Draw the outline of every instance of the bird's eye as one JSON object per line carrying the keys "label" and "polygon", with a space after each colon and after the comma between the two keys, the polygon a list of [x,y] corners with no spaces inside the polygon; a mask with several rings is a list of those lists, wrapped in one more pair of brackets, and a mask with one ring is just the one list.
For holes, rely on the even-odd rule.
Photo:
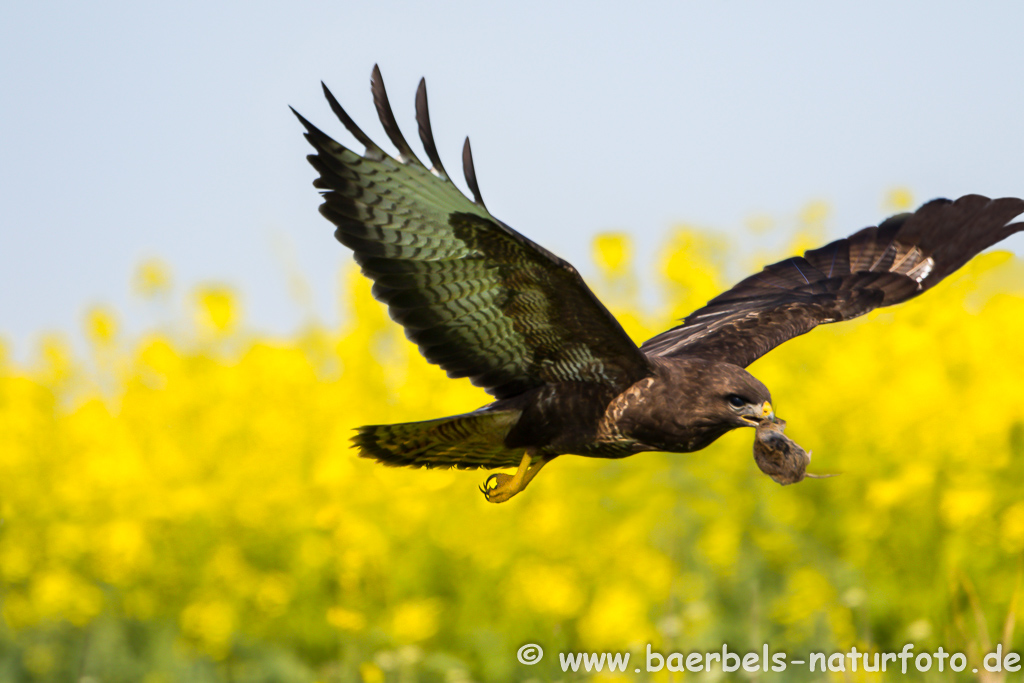
{"label": "bird's eye", "polygon": [[735,408],[740,408],[744,406],[746,402],[743,398],[737,395],[733,394],[727,397],[728,402]]}

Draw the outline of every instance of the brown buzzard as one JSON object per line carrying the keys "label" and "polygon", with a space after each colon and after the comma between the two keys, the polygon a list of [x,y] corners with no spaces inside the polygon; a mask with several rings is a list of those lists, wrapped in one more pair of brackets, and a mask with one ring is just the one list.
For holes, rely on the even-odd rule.
{"label": "brown buzzard", "polygon": [[[487,500],[501,503],[524,489],[546,463],[563,454],[619,459],[642,451],[693,452],[704,448],[728,431],[774,419],[769,390],[743,368],[774,347],[821,324],[847,320],[916,297],[965,264],[973,256],[1024,227],[1011,221],[1024,211],[1024,200],[966,195],[955,201],[938,199],[847,237],[772,265],[742,281],[685,318],[681,324],[637,346],[570,265],[492,216],[480,197],[468,137],[463,148],[463,168],[473,200],[459,192],[440,161],[431,131],[424,81],[416,93],[416,119],[429,167],[417,157],[396,124],[378,67],[370,79],[377,113],[399,155],[391,157],[362,132],[324,85],[329,106],[365,150],[361,155],[339,144],[296,112],[316,153],[307,157],[320,176],[313,183],[324,195],[320,212],[337,227],[335,237],[352,251],[364,274],[374,281],[373,292],[429,361],[441,366],[450,377],[468,377],[496,399],[472,413],[413,423],[360,427],[354,439],[362,456],[396,467],[518,468],[514,475],[492,474],[482,487]],[[780,430],[761,430],[765,439],[783,436]]]}

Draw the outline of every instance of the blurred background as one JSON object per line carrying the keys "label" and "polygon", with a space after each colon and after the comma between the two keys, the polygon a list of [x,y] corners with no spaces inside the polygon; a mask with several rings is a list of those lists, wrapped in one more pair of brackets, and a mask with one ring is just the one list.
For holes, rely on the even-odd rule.
{"label": "blurred background", "polygon": [[[287,104],[346,143],[355,144],[327,108],[318,83],[325,80],[358,123],[387,148],[368,90],[371,67],[379,62],[399,121],[414,140],[413,97],[420,76],[427,77],[435,137],[449,168],[457,167],[464,135],[471,135],[483,197],[497,216],[572,262],[586,263],[587,237],[599,231],[628,230],[641,261],[649,263],[669,226],[686,220],[749,244],[748,223],[765,228],[764,242],[779,248],[782,237],[770,225],[791,222],[811,199],[827,202],[826,236],[838,237],[883,218],[881,197],[895,186],[910,187],[919,201],[974,192],[991,196],[1020,195],[1024,64],[1017,56],[1024,9],[1019,3],[901,2],[648,3],[631,9],[613,2],[289,2],[70,3],[45,1],[0,6],[0,68],[5,136],[0,137],[0,331],[20,358],[41,330],[74,329],[89,303],[106,301],[132,313],[125,324],[136,331],[146,311],[135,309],[124,285],[139,260],[158,255],[174,265],[180,283],[225,280],[244,290],[248,319],[264,330],[289,333],[310,316],[337,325],[335,271],[348,257],[332,242],[330,226],[318,215],[305,142]],[[309,291],[295,293],[288,273],[302,272]]]}
{"label": "blurred background", "polygon": [[[420,75],[428,77],[435,139],[452,169],[464,135],[471,133],[483,197],[496,215],[576,264],[638,342],[667,326],[753,269],[939,196],[1022,194],[1021,63],[1014,50],[1024,9],[1008,4],[964,10],[943,3],[861,4],[850,10],[809,4],[667,4],[629,12],[612,5],[376,4],[158,5],[33,3],[0,7],[0,65],[6,134],[0,145],[0,680],[205,681],[433,681],[584,680],[557,668],[558,651],[705,651],[815,651],[960,649],[976,667],[994,646],[1022,650],[1017,604],[1024,546],[1024,403],[1018,399],[1024,372],[1024,267],[1018,235],[919,300],[791,341],[750,368],[770,388],[789,435],[814,453],[811,470],[842,475],[781,488],[756,470],[746,429],[693,456],[645,454],[617,463],[563,457],[513,502],[489,506],[475,489],[486,473],[394,471],[357,459],[347,445],[359,424],[422,419],[474,409],[488,397],[426,364],[382,310],[319,214],[304,142],[287,103],[351,145],[321,97],[323,78],[358,122],[383,145],[367,82],[378,61],[406,136],[414,137],[412,97]],[[526,668],[514,655],[528,641],[544,646],[545,660]],[[792,669],[785,680],[823,680]],[[663,670],[651,680],[684,680]],[[950,680],[934,670],[915,678]]]}

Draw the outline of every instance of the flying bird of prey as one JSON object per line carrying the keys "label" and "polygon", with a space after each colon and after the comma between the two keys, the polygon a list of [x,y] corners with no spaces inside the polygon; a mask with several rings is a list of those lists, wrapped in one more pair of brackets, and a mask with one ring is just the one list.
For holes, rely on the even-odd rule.
{"label": "flying bird of prey", "polygon": [[681,324],[636,346],[572,266],[494,217],[481,199],[468,138],[463,149],[463,169],[472,200],[457,189],[441,161],[432,135],[425,84],[421,79],[415,101],[419,133],[430,167],[421,161],[399,129],[378,68],[373,67],[371,89],[379,118],[398,155],[390,156],[357,126],[325,85],[323,90],[333,112],[365,150],[362,154],[347,149],[295,112],[315,153],[307,158],[319,175],[313,185],[322,191],[321,214],[336,226],[335,238],[351,250],[363,273],[374,281],[373,292],[425,357],[453,377],[467,377],[494,397],[495,401],[471,413],[420,422],[359,427],[354,440],[362,456],[396,467],[518,468],[514,474],[492,474],[481,487],[488,502],[503,502],[522,491],[548,462],[562,454],[619,459],[643,451],[693,452],[702,449],[730,430],[775,419],[768,388],[743,368],[775,347],[822,324],[847,320],[912,298],[928,290],[986,248],[1024,228],[1024,223],[1009,223],[1024,211],[1023,200],[966,195],[954,201],[939,199],[827,245],[765,267],[687,316]]}

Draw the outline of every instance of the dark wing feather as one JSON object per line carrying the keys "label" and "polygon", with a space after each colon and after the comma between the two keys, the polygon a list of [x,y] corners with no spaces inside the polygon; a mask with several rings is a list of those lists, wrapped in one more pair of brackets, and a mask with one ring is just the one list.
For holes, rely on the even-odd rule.
{"label": "dark wing feather", "polygon": [[745,366],[787,340],[812,330],[816,325],[852,319],[875,308],[897,304],[917,296],[951,274],[984,249],[1023,229],[1024,223],[1009,223],[1024,211],[1024,200],[1013,198],[993,199],[969,194],[955,201],[938,199],[925,204],[914,213],[901,214],[825,246],[765,267],[763,271],[745,279],[684,319],[683,324],[645,341],[641,348],[649,356],[674,357],[693,356]]}
{"label": "dark wing feather", "polygon": [[432,129],[429,116],[425,79],[421,78],[416,95],[416,116],[419,135],[422,143],[432,164],[432,172],[446,180],[448,176],[439,157],[433,138]]}
{"label": "dark wing feather", "polygon": [[409,145],[401,131],[394,116],[384,85],[381,73],[378,66],[374,65],[371,77],[371,90],[379,118],[389,138],[399,151],[398,161],[404,164],[412,164],[418,166],[423,166]]}
{"label": "dark wing feather", "polygon": [[313,183],[324,192],[320,212],[337,226],[336,238],[353,250],[363,272],[374,281],[373,295],[389,306],[389,312],[427,359],[441,366],[451,377],[467,377],[498,398],[508,398],[535,387],[564,382],[592,383],[621,390],[649,373],[648,361],[605,307],[596,298],[573,267],[492,217],[481,202],[468,144],[465,149],[466,175],[476,201],[469,200],[451,183],[439,159],[430,126],[425,87],[422,83],[416,98],[419,132],[434,169],[426,169],[409,147],[394,118],[378,68],[372,78],[373,97],[386,132],[399,151],[398,159],[388,156],[359,129],[325,87],[325,93],[336,115],[368,150],[361,156],[343,147],[296,113],[316,154],[307,157],[320,176]]}
{"label": "dark wing feather", "polygon": [[463,150],[463,166],[465,179],[473,195],[475,204],[486,209],[477,182],[469,137],[467,136],[464,143]]}

